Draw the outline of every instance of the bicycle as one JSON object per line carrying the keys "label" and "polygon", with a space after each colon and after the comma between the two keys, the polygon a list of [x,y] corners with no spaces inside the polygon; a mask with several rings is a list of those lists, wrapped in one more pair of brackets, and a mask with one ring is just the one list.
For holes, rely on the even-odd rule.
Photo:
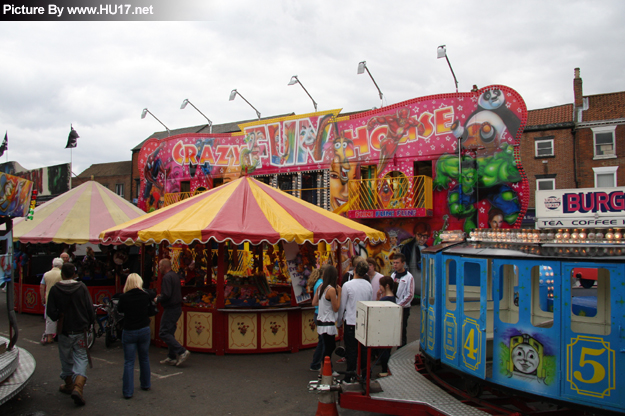
{"label": "bicycle", "polygon": [[[96,322],[90,326],[87,337],[87,344],[88,348],[92,348],[96,338],[100,338],[103,334],[105,337],[105,345],[108,349],[116,340],[121,339],[123,324],[123,315],[116,310],[117,299],[110,300],[108,297],[103,299],[104,304],[94,304],[94,308],[96,309]],[[97,315],[98,312],[103,312],[103,315]]]}

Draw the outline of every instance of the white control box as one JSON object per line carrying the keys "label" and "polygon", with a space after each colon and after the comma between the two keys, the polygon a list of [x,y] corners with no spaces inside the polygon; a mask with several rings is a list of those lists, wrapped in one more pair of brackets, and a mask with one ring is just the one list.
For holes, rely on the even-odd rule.
{"label": "white control box", "polygon": [[395,303],[387,301],[359,301],[357,304],[357,310],[355,334],[357,340],[362,344],[368,347],[382,347],[399,346],[401,343],[401,329],[403,308]]}

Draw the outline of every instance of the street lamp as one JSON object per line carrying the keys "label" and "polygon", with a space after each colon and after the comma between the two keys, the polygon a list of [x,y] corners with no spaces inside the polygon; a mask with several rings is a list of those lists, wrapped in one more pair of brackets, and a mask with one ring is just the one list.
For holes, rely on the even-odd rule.
{"label": "street lamp", "polygon": [[248,101],[236,90],[238,89],[233,89],[230,94],[229,101],[233,101],[235,98],[237,94],[249,105],[254,109],[256,113],[259,120],[261,119],[261,113]]}
{"label": "street lamp", "polygon": [[164,126],[168,133],[168,136],[171,136],[171,133],[168,127],[161,121],[151,113],[148,109],[149,108],[144,108],[141,115],[141,119],[144,119],[145,117],[148,113],[154,118],[161,124]]}
{"label": "street lamp", "polygon": [[456,87],[456,92],[458,92],[458,82],[455,75],[450,63],[450,62],[446,54],[446,45],[442,45],[437,48],[437,59],[443,58],[444,57],[446,59],[454,79]]}
{"label": "street lamp", "polygon": [[366,65],[366,61],[363,61],[358,64],[357,74],[361,74],[365,72],[366,71],[372,80],[374,84],[378,91],[381,102],[382,100],[381,106],[383,106],[383,94],[380,89],[376,82],[372,76]]}
{"label": "street lamp", "polygon": [[317,104],[313,98],[308,92],[299,79],[297,75],[293,75],[295,76],[292,76],[290,82],[288,83],[288,87],[297,83],[301,86],[312,101],[314,106],[315,112],[317,112]]}
{"label": "street lamp", "polygon": [[212,133],[212,121],[206,116],[194,105],[187,99],[185,99],[182,103],[180,108],[181,110],[186,108],[187,104],[189,104],[201,114],[208,122],[209,129],[209,133]]}

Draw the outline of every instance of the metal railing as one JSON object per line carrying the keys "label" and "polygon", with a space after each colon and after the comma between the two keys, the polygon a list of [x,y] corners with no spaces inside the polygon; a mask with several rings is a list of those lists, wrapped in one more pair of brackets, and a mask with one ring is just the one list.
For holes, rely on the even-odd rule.
{"label": "metal railing", "polygon": [[371,210],[388,209],[415,208],[432,209],[433,202],[432,197],[432,179],[427,176],[414,176],[412,177],[402,176],[396,177],[388,177],[372,179],[354,180],[350,180],[348,184],[349,188],[349,210]]}
{"label": "metal railing", "polygon": [[178,202],[189,198],[204,192],[206,191],[199,191],[197,190],[193,192],[168,193],[166,193],[164,197],[164,203],[163,205],[164,207]]}

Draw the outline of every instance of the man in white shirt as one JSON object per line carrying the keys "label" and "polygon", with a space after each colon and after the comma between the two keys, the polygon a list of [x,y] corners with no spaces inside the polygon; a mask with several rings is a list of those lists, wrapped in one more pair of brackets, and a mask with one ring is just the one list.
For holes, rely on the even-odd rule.
{"label": "man in white shirt", "polygon": [[407,344],[407,324],[410,313],[411,302],[414,296],[414,280],[412,275],[406,269],[406,263],[405,256],[400,253],[395,253],[391,258],[394,271],[391,276],[398,285],[396,295],[397,300],[396,303],[403,307],[402,326],[402,342],[400,348]]}
{"label": "man in white shirt", "polygon": [[[353,375],[356,371],[358,354],[358,343],[355,336],[356,315],[357,303],[360,301],[371,301],[373,294],[371,285],[365,277],[368,270],[368,265],[366,261],[360,261],[355,265],[354,272],[354,278],[342,285],[341,304],[338,313],[337,326],[340,328],[344,320],[345,324],[344,335],[347,372],[344,381],[349,382],[353,381]],[[361,367],[366,368],[366,350],[363,346],[361,350]]]}

